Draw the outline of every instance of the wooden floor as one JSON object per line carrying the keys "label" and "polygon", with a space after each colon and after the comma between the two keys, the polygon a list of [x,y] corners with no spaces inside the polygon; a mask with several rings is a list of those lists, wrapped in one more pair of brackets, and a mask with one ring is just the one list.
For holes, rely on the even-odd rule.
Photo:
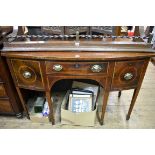
{"label": "wooden floor", "polygon": [[133,90],[131,90],[123,91],[122,95],[120,99],[116,96],[118,96],[118,92],[112,92],[110,95],[106,112],[105,117],[105,124],[101,127],[96,119],[95,127],[70,126],[72,125],[62,125],[59,123],[53,126],[49,123],[35,123],[25,118],[21,119],[17,119],[14,117],[8,117],[0,116],[0,128],[21,128],[25,129],[26,128],[30,129],[36,128],[34,129],[41,128],[41,129],[48,128],[52,129],[57,128],[62,128],[60,129],[69,128],[101,128],[99,129],[106,128],[119,128],[117,129],[124,128],[137,128],[141,129],[150,128],[155,128],[155,65],[154,67],[152,63],[150,63],[147,70],[143,83],[143,84],[138,97],[130,119],[129,121],[126,121],[126,116],[132,96]]}

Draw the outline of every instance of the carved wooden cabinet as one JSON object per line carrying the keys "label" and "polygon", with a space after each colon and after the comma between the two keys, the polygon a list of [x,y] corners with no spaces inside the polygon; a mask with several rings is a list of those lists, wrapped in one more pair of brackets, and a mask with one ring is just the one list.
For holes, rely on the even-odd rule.
{"label": "carved wooden cabinet", "polygon": [[99,33],[97,34],[112,35],[120,35],[121,33],[121,26],[42,26],[41,28],[41,32],[44,34],[50,34],[69,35],[76,34],[77,30],[80,34],[85,34],[90,35],[95,34]]}
{"label": "carved wooden cabinet", "polygon": [[90,34],[89,33],[90,30],[88,26],[66,26],[65,29],[65,34],[76,34],[77,31],[80,33]]}
{"label": "carved wooden cabinet", "polygon": [[45,26],[41,27],[42,32],[45,34],[59,34],[63,35],[66,34],[64,35],[76,34],[76,31],[80,31],[78,32],[81,33],[89,34],[90,30],[89,26]]}
{"label": "carved wooden cabinet", "polygon": [[44,34],[61,34],[61,35],[65,34],[65,30],[64,26],[43,26],[42,25],[41,30]]}

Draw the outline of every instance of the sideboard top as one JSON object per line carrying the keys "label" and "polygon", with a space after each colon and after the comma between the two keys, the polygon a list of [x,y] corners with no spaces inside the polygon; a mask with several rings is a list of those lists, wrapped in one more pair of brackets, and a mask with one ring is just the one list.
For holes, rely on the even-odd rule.
{"label": "sideboard top", "polygon": [[64,40],[42,41],[17,41],[9,43],[10,42],[4,42],[4,47],[3,47],[1,55],[4,56],[13,58],[34,59],[52,60],[56,60],[60,61],[61,60],[67,61],[73,60],[80,61],[84,60],[88,61],[89,60],[94,61],[99,60],[112,60],[116,59],[119,60],[123,60],[141,58],[151,57],[155,56],[155,50],[153,49],[151,44],[148,44],[144,42],[133,42],[132,39],[120,39],[120,38],[113,41],[112,39],[100,40],[79,40],[81,41],[77,42],[74,40],[62,41]]}
{"label": "sideboard top", "polygon": [[107,39],[104,41],[92,41],[80,40],[79,42],[73,41],[75,40],[68,41],[64,41],[60,40],[56,41],[24,41],[8,42],[4,42],[4,46],[2,50],[2,51],[6,52],[7,51],[21,51],[19,52],[28,51],[55,51],[53,52],[60,51],[76,51],[80,52],[84,51],[99,52],[155,52],[154,48],[153,50],[151,44],[148,44],[144,42],[134,42],[130,39],[117,39],[114,41],[111,40],[113,39]]}

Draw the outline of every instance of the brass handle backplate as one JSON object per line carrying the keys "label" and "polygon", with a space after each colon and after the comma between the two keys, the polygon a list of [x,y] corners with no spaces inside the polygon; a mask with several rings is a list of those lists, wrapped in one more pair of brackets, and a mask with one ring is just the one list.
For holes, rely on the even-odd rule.
{"label": "brass handle backplate", "polygon": [[32,74],[28,71],[24,71],[26,72],[23,72],[23,76],[26,80],[27,79],[31,78]]}
{"label": "brass handle backplate", "polygon": [[92,72],[101,72],[103,69],[104,68],[100,65],[96,64],[91,67]]}
{"label": "brass handle backplate", "polygon": [[53,70],[57,71],[58,72],[62,70],[63,69],[62,65],[58,64],[54,64],[56,65],[53,65]]}
{"label": "brass handle backplate", "polygon": [[124,75],[124,79],[127,80],[131,80],[133,78],[133,74],[131,73],[127,73]]}

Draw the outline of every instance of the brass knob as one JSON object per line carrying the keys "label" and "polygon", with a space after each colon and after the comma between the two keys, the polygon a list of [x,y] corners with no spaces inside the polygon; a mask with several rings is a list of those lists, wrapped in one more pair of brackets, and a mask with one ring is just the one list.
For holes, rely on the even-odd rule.
{"label": "brass knob", "polygon": [[131,80],[133,78],[133,74],[131,73],[127,73],[124,75],[124,79],[127,80]]}
{"label": "brass knob", "polygon": [[103,68],[101,65],[96,65],[98,64],[94,65],[91,67],[92,72],[99,72],[104,69]]}
{"label": "brass knob", "polygon": [[57,71],[58,72],[62,70],[63,69],[62,65],[58,64],[54,64],[56,65],[53,65],[53,70]]}
{"label": "brass knob", "polygon": [[26,71],[23,73],[23,77],[27,79],[31,78],[32,74],[28,71]]}

